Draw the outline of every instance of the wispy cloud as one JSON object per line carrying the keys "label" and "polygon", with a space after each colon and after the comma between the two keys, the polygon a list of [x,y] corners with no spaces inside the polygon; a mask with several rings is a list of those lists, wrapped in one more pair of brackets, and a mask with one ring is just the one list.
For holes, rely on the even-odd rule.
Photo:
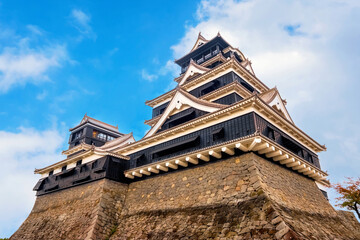
{"label": "wispy cloud", "polygon": [[179,76],[180,71],[180,67],[171,60],[168,60],[164,66],[160,68],[159,73],[161,75],[165,75],[169,74],[173,77],[175,77]]}
{"label": "wispy cloud", "polygon": [[[148,70],[143,69],[141,72],[141,74],[142,78],[148,81],[152,81],[158,79],[160,75],[161,76],[165,76],[169,75],[172,77],[176,77],[179,75],[180,71],[180,70],[179,66],[175,64],[172,60],[168,60],[165,65],[164,65],[158,69],[155,73],[151,74],[146,71]],[[159,63],[153,63],[157,65]]]}
{"label": "wispy cloud", "polygon": [[145,80],[150,81],[150,82],[158,78],[159,77],[155,74],[151,74],[146,71],[148,70],[142,69],[141,73],[141,77]]}
{"label": "wispy cloud", "polygon": [[65,45],[53,45],[33,48],[29,46],[27,39],[22,39],[17,46],[13,47],[4,48],[0,55],[0,93],[5,93],[15,86],[22,86],[28,83],[37,84],[41,82],[48,81],[50,80],[48,73],[53,69],[61,67],[65,60],[69,60]]}
{"label": "wispy cloud", "polygon": [[61,160],[60,149],[64,141],[64,136],[60,134],[58,130],[54,129],[39,131],[34,129],[21,127],[17,132],[0,131],[0,154],[1,156],[0,163],[3,169],[7,169],[0,176],[0,196],[0,210],[2,216],[6,216],[6,224],[0,224],[0,233],[9,234],[12,230],[17,228],[25,219],[30,212],[35,200],[35,196],[32,189],[39,177],[34,175],[33,171],[35,167],[42,167]]}
{"label": "wispy cloud", "polygon": [[36,99],[39,100],[43,100],[47,97],[48,93],[46,90],[43,90],[41,93],[37,94]]}
{"label": "wispy cloud", "polygon": [[72,25],[79,31],[82,36],[94,39],[95,40],[97,36],[96,35],[93,31],[91,26],[90,24],[91,20],[91,16],[88,14],[79,9],[73,9],[70,16],[72,21]]}
{"label": "wispy cloud", "polygon": [[39,36],[43,35],[43,30],[38,27],[39,26],[29,24],[29,25],[26,26],[28,30],[34,34],[39,35]]}

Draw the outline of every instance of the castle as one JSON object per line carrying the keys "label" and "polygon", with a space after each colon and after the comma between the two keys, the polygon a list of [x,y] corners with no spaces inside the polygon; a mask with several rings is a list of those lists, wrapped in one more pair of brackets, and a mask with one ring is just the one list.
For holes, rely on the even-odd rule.
{"label": "castle", "polygon": [[360,239],[360,225],[352,214],[344,211],[337,211],[328,203],[326,189],[329,185],[326,172],[321,169],[317,153],[327,149],[296,126],[286,108],[286,103],[276,88],[270,88],[257,78],[250,62],[240,50],[231,46],[220,34],[208,41],[200,33],[190,53],[175,61],[181,68],[181,75],[175,79],[177,87],[145,103],[152,108],[152,118],[144,122],[152,127],[141,140],[135,141],[133,135],[120,133],[118,128],[85,115],[80,124],[70,130],[69,149],[63,151],[66,159],[34,171],[42,176],[34,188],[37,198],[32,212],[11,239]]}

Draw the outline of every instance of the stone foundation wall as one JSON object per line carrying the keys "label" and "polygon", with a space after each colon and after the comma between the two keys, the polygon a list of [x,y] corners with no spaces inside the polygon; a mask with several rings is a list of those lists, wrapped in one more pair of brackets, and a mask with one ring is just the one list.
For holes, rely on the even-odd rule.
{"label": "stone foundation wall", "polygon": [[33,210],[25,221],[10,239],[32,239],[36,240],[45,239],[104,239],[109,236],[113,227],[117,224],[127,190],[127,185],[104,179],[61,191],[37,197]]}
{"label": "stone foundation wall", "polygon": [[312,180],[249,152],[241,156],[158,176],[126,185],[107,180],[103,180],[51,194],[38,197],[33,210],[28,218],[11,239],[179,239],[360,239],[360,224],[346,213],[335,211]]}
{"label": "stone foundation wall", "polygon": [[133,183],[129,185],[128,193],[117,232],[111,239],[237,239],[360,239],[360,226],[358,222],[345,221],[329,203],[318,188],[314,181],[254,154],[250,153],[242,156],[197,167]]}

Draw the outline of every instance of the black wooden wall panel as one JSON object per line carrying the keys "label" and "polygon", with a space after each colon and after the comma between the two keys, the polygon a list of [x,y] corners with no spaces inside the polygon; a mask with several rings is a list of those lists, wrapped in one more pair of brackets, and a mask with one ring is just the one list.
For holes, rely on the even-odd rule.
{"label": "black wooden wall panel", "polygon": [[[138,167],[137,161],[133,161],[133,160],[144,154],[146,160],[146,164],[155,162],[182,154],[214,145],[237,138],[238,138],[254,133],[255,131],[254,119],[252,113],[251,113],[229,120],[195,132],[189,134],[169,141],[146,149],[140,151],[129,155],[131,157],[130,168]],[[190,138],[197,137],[195,136],[200,136],[200,141],[198,145],[164,156],[155,158],[152,153],[159,149],[169,146],[175,143],[180,142]],[[212,135],[213,131],[220,128],[224,128],[224,138],[214,141]],[[144,161],[141,161],[142,165],[144,165]]]}
{"label": "black wooden wall panel", "polygon": [[230,105],[243,99],[241,96],[236,93],[232,93],[230,94],[225,96],[214,101],[216,103],[227,105]]}
{"label": "black wooden wall panel", "polygon": [[[275,137],[275,141],[284,147],[296,154],[300,157],[309,162],[320,168],[320,163],[317,155],[313,153],[301,144],[296,141],[279,129],[261,117],[257,114],[255,114],[256,118],[256,124],[259,130],[264,136],[269,137],[269,131],[273,130],[274,132]],[[293,146],[297,146],[296,147],[290,147],[290,145],[286,142],[291,142]],[[294,149],[298,149],[302,151],[300,152]],[[283,141],[285,137],[286,141]]]}

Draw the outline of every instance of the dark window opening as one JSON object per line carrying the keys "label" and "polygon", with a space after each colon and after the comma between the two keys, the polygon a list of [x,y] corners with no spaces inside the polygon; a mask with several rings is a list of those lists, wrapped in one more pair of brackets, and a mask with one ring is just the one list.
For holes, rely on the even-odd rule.
{"label": "dark window opening", "polygon": [[74,146],[76,146],[80,144],[80,142],[78,141],[74,143]]}
{"label": "dark window opening", "polygon": [[62,168],[62,172],[66,170],[67,166],[63,166]]}
{"label": "dark window opening", "polygon": [[154,158],[165,156],[167,155],[176,153],[181,151],[184,150],[195,147],[200,144],[200,136],[196,136],[182,141],[177,143],[172,144],[167,146],[165,146],[153,152],[152,153]]}
{"label": "dark window opening", "polygon": [[268,127],[267,130],[267,137],[273,140],[275,140],[275,134],[273,129]]}
{"label": "dark window opening", "polygon": [[302,158],[304,158],[304,155],[302,150],[300,149],[297,153],[298,156]]}
{"label": "dark window opening", "polygon": [[294,153],[298,155],[300,154],[298,153],[302,151],[302,150],[299,146],[289,139],[285,137],[282,137],[282,145],[289,150]]}
{"label": "dark window opening", "polygon": [[195,111],[193,111],[183,116],[179,117],[173,117],[175,118],[168,120],[170,121],[166,124],[168,124],[169,128],[173,127],[186,122],[196,118],[196,114]]}
{"label": "dark window opening", "polygon": [[223,63],[221,61],[217,61],[211,64],[206,66],[206,67],[211,69],[214,68],[219,65]]}
{"label": "dark window opening", "polygon": [[82,160],[80,160],[76,162],[76,166],[78,166],[82,164]]}
{"label": "dark window opening", "polygon": [[82,167],[81,165],[80,172],[80,173],[85,172],[87,169],[87,165],[83,165]]}
{"label": "dark window opening", "polygon": [[220,128],[215,130],[212,132],[212,135],[213,141],[216,141],[224,138],[225,134],[224,133],[224,128]]}
{"label": "dark window opening", "polygon": [[254,92],[255,90],[252,86],[241,78],[239,76],[235,75],[235,80],[236,80],[243,86],[251,92]]}
{"label": "dark window opening", "polygon": [[201,96],[202,96],[215,90],[219,87],[219,81],[216,80],[214,81],[209,84],[210,86],[207,87],[201,90],[200,95]]}
{"label": "dark window opening", "polygon": [[53,174],[53,170],[49,172],[49,176],[52,176]]}
{"label": "dark window opening", "polygon": [[83,129],[77,132],[72,135],[72,141],[79,139],[83,134]]}
{"label": "dark window opening", "polygon": [[98,166],[98,162],[96,159],[92,164],[92,169],[96,168]]}
{"label": "dark window opening", "polygon": [[314,163],[313,158],[309,153],[308,157],[308,161],[311,163]]}
{"label": "dark window opening", "polygon": [[136,162],[136,166],[141,166],[146,164],[147,163],[147,159],[145,155],[146,154],[141,154],[141,155],[134,158],[135,162]]}

